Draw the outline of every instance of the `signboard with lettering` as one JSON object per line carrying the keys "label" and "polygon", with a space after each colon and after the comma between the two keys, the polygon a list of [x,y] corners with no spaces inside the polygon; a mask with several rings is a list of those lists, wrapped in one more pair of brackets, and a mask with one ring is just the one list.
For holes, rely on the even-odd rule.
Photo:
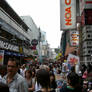
{"label": "signboard with lettering", "polygon": [[76,0],[60,0],[60,26],[61,30],[65,30],[74,29],[76,28]]}
{"label": "signboard with lettering", "polygon": [[75,31],[70,31],[70,45],[73,46],[79,46],[79,31],[77,31],[73,30]]}
{"label": "signboard with lettering", "polygon": [[5,42],[1,40],[0,41],[0,48],[10,50],[14,51],[19,52],[19,47],[15,45],[11,44],[7,42]]}

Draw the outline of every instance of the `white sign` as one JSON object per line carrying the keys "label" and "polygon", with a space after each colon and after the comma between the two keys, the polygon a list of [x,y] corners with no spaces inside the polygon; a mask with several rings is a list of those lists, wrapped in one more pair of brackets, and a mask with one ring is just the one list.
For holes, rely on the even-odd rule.
{"label": "white sign", "polygon": [[76,28],[76,0],[60,0],[60,26],[61,30],[65,30],[74,29]]}
{"label": "white sign", "polygon": [[4,55],[4,50],[0,50],[0,64],[3,65]]}
{"label": "white sign", "polygon": [[19,47],[15,45],[9,44],[11,43],[5,42],[0,40],[0,48],[3,48],[8,50],[9,49],[10,50],[19,52]]}
{"label": "white sign", "polygon": [[77,31],[73,30],[75,31],[70,31],[70,45],[73,46],[79,46],[79,31]]}
{"label": "white sign", "polygon": [[68,59],[67,57],[67,62],[71,65],[73,66],[79,63],[79,57],[72,54],[69,54]]}

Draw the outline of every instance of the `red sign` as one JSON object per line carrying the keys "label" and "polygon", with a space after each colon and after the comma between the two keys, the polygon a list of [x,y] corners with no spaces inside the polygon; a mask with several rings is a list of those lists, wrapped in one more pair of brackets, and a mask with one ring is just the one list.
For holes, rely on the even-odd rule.
{"label": "red sign", "polygon": [[36,46],[34,45],[30,47],[32,50],[36,50]]}
{"label": "red sign", "polygon": [[80,13],[81,15],[85,8],[86,9],[92,9],[92,0],[80,0]]}
{"label": "red sign", "polygon": [[86,1],[86,4],[92,4],[92,1]]}
{"label": "red sign", "polygon": [[[72,22],[71,15],[72,17],[71,10],[71,6],[70,7],[66,7],[65,10],[65,21],[66,21],[65,25],[68,25],[66,26],[71,25],[72,25],[71,20]],[[71,1],[72,0],[67,0],[69,1],[65,0],[65,4],[68,6],[71,5]]]}
{"label": "red sign", "polygon": [[60,26],[62,30],[66,30],[69,29],[67,30],[71,29],[75,29],[76,27],[76,0],[60,0]]}
{"label": "red sign", "polygon": [[82,25],[92,25],[92,9],[85,9],[83,12],[81,17]]}

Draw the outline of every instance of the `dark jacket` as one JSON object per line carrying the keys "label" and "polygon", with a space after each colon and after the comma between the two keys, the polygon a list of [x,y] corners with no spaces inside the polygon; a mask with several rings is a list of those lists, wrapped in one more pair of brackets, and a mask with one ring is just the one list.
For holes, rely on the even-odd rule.
{"label": "dark jacket", "polygon": [[69,87],[65,85],[61,87],[63,88],[60,89],[60,92],[75,92],[77,91],[73,88],[69,88]]}

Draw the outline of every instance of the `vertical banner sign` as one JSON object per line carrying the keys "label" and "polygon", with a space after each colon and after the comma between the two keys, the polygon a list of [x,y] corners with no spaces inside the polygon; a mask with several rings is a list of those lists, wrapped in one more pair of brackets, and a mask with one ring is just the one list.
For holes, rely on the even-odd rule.
{"label": "vertical banner sign", "polygon": [[60,29],[63,30],[75,29],[76,27],[76,0],[60,0]]}
{"label": "vertical banner sign", "polygon": [[79,31],[77,31],[73,30],[75,31],[70,31],[70,45],[73,46],[79,46]]}
{"label": "vertical banner sign", "polygon": [[4,56],[4,50],[0,50],[0,64],[2,65],[3,64]]}

